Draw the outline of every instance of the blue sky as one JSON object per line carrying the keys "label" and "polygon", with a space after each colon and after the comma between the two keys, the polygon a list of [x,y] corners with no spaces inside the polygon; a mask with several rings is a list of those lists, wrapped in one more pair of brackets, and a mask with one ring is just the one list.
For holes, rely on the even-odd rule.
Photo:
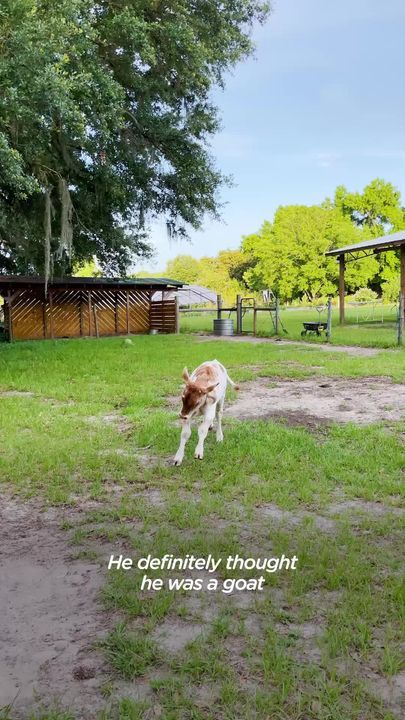
{"label": "blue sky", "polygon": [[405,95],[403,91],[404,64],[405,0],[274,0],[272,14],[265,27],[256,27],[253,35],[256,43],[255,57],[238,65],[228,78],[225,91],[214,91],[214,99],[220,110],[223,128],[211,144],[218,168],[233,176],[234,188],[222,190],[221,198],[225,205],[221,223],[206,221],[203,230],[191,233],[191,243],[167,241],[164,223],[156,223],[152,229],[151,239],[157,251],[156,259],[141,268],[155,271],[163,269],[167,260],[179,253],[188,253],[198,257],[215,254],[221,249],[239,247],[242,235],[258,230],[264,219],[271,219],[276,208],[283,204],[315,204],[332,195],[337,185],[344,184],[351,190],[360,190],[372,179],[378,176],[395,183],[405,202]]}

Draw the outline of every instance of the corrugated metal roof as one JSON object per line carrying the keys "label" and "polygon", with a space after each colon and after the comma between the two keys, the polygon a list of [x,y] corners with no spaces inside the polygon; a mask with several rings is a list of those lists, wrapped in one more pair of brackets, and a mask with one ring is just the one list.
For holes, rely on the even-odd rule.
{"label": "corrugated metal roof", "polygon": [[[180,306],[193,305],[197,305],[209,303],[216,303],[217,294],[209,289],[201,286],[193,285],[184,285],[183,287],[167,291],[167,298],[170,299],[179,298]],[[153,300],[158,299],[158,295],[162,292],[158,290],[153,297]]]}
{"label": "corrugated metal roof", "polygon": [[393,249],[400,246],[405,243],[405,230],[403,230],[386,236],[364,241],[353,245],[349,245],[342,248],[332,250],[325,253],[328,256],[338,255],[371,249],[378,249],[379,253],[387,249]]}
{"label": "corrugated metal roof", "polygon": [[[167,278],[116,278],[94,277],[68,277],[64,278],[54,278],[48,282],[49,287],[54,287],[62,285],[92,285],[101,287],[104,286],[127,287],[153,287],[160,286],[174,288],[181,288],[183,283]],[[10,285],[45,284],[45,277],[37,276],[0,275],[0,286]]]}

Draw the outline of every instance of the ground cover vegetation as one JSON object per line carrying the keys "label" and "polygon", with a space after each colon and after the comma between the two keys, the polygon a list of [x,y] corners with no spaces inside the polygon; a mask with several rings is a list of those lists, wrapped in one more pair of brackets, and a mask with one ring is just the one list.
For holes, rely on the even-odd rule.
{"label": "ground cover vegetation", "polygon": [[[360,388],[364,379],[384,376],[389,383],[405,383],[403,351],[383,350],[364,355],[310,346],[221,342],[181,335],[162,337],[134,337],[131,345],[120,338],[34,342],[0,346],[1,412],[0,478],[4,504],[13,501],[21,509],[17,525],[29,534],[46,527],[52,510],[59,544],[65,544],[64,564],[72,568],[97,568],[100,586],[95,614],[101,619],[91,656],[102,660],[91,680],[82,666],[73,678],[68,664],[59,690],[73,683],[73,702],[49,708],[50,697],[37,698],[43,705],[39,711],[33,700],[30,717],[36,720],[116,719],[215,720],[222,718],[318,720],[393,720],[401,716],[403,606],[401,571],[403,560],[404,421],[388,421],[358,424],[299,420],[293,423],[289,417],[225,418],[223,443],[218,445],[210,433],[203,462],[193,460],[194,436],[189,443],[182,468],[170,465],[180,435],[177,421],[182,369],[217,356],[240,384],[260,382],[271,390],[282,378],[297,387],[308,377],[327,384],[344,377]],[[263,593],[209,596],[205,593],[139,593],[140,573],[106,572],[107,557],[122,550],[128,556],[176,554],[264,556],[282,554],[299,556],[298,571],[269,574]],[[19,698],[0,717],[15,720],[20,719]],[[237,393],[230,392],[227,404],[237,403]],[[12,553],[13,537],[8,535],[7,548]]]}

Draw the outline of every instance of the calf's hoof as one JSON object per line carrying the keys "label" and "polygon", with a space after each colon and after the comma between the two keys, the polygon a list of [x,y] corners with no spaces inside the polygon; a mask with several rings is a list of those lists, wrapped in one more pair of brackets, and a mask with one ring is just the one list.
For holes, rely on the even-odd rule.
{"label": "calf's hoof", "polygon": [[218,435],[216,438],[217,442],[222,442],[224,438],[223,435]]}
{"label": "calf's hoof", "polygon": [[202,452],[198,452],[196,451],[194,455],[195,459],[197,459],[202,460],[203,458],[203,454]]}
{"label": "calf's hoof", "polygon": [[173,465],[176,466],[180,466],[182,463],[182,458],[177,458],[175,457],[173,461]]}

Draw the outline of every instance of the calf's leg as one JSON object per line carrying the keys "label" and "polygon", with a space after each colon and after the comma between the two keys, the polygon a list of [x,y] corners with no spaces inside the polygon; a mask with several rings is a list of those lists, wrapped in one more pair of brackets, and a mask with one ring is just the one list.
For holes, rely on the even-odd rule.
{"label": "calf's leg", "polygon": [[209,429],[213,422],[215,415],[215,406],[211,408],[205,415],[202,422],[199,426],[198,431],[199,440],[195,450],[195,458],[199,459],[203,459],[204,449],[204,441],[207,435]]}
{"label": "calf's leg", "polygon": [[179,466],[183,461],[185,445],[190,437],[191,433],[191,421],[186,421],[183,426],[182,429],[179,447],[175,456],[174,461],[174,465]]}
{"label": "calf's leg", "polygon": [[224,397],[218,401],[217,406],[217,425],[216,438],[217,442],[223,442],[222,419],[223,414],[224,402],[225,398]]}

